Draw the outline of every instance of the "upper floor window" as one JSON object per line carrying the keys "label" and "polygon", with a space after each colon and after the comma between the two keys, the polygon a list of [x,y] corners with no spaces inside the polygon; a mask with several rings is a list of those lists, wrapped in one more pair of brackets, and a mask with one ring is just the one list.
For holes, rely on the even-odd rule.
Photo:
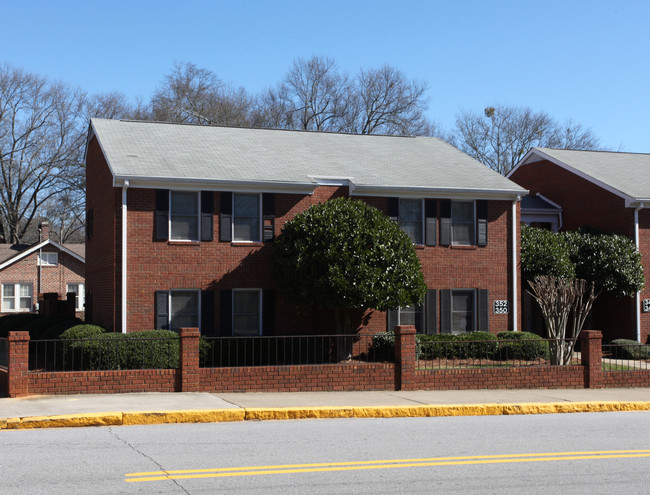
{"label": "upper floor window", "polygon": [[170,191],[170,199],[169,230],[171,240],[180,240],[199,241],[199,192],[175,191]]}
{"label": "upper floor window", "polygon": [[32,284],[11,283],[2,285],[2,312],[27,312],[32,310],[33,287]]}
{"label": "upper floor window", "polygon": [[247,194],[233,193],[232,198],[233,203],[232,236],[232,240],[242,242],[259,242],[261,239],[261,194]]}
{"label": "upper floor window", "polygon": [[474,217],[474,201],[451,201],[451,208],[452,244],[463,245],[471,245],[475,244],[474,237],[475,226]]}
{"label": "upper floor window", "polygon": [[409,237],[414,244],[423,244],[423,201],[420,199],[407,199],[399,198],[399,205],[398,222],[401,228]]}
{"label": "upper floor window", "polygon": [[440,244],[444,246],[455,245],[467,245],[486,246],[488,237],[488,223],[487,219],[488,209],[488,202],[485,200],[469,201],[441,200],[440,231]]}
{"label": "upper floor window", "polygon": [[388,214],[391,219],[399,224],[401,228],[409,237],[414,244],[431,246],[435,246],[437,242],[437,200],[433,199],[416,199],[394,198],[388,198]]}
{"label": "upper floor window", "polygon": [[43,266],[58,266],[58,252],[43,252],[38,254],[38,265]]}

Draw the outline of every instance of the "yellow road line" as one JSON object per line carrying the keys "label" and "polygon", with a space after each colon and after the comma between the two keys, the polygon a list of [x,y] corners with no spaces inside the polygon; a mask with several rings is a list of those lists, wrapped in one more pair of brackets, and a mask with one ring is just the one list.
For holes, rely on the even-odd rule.
{"label": "yellow road line", "polygon": [[247,476],[271,474],[291,474],[311,472],[321,472],[418,467],[507,463],[599,459],[650,457],[650,450],[625,450],[621,451],[602,451],[580,452],[513,454],[477,456],[424,458],[418,459],[406,459],[327,463],[300,464],[238,467],[195,470],[185,470],[131,473],[125,475],[125,481],[130,482],[158,481],[165,480],[201,478]]}

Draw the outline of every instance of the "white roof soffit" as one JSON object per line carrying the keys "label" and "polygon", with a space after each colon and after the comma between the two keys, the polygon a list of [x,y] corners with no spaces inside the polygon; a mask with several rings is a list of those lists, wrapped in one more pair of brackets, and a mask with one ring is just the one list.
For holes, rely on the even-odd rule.
{"label": "white roof soffit", "polygon": [[361,186],[357,185],[351,193],[351,195],[358,196],[376,196],[383,197],[388,196],[422,198],[439,198],[443,199],[448,198],[474,200],[478,199],[493,200],[518,200],[524,195],[528,194],[529,190],[495,190],[424,187],[377,186]]}

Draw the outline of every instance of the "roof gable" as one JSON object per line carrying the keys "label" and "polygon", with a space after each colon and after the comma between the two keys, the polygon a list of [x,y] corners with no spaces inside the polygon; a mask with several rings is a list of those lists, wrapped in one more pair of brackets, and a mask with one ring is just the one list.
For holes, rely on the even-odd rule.
{"label": "roof gable", "polygon": [[227,187],[231,190],[261,190],[311,193],[322,182],[346,180],[355,195],[376,194],[380,191],[391,191],[395,194],[442,195],[469,193],[490,197],[496,194],[509,197],[523,195],[527,191],[438,138],[363,135],[173,124],[161,123],[92,119],[90,134],[96,136],[113,175],[115,187],[128,181],[130,187],[206,188],[216,190]]}
{"label": "roof gable", "polygon": [[68,246],[60,244],[55,241],[49,239],[36,244],[22,249],[15,255],[4,260],[4,262],[0,263],[0,270],[1,270],[22,259],[42,248],[48,245],[51,245],[60,251],[70,255],[85,264],[85,257],[83,254],[86,250],[75,247],[81,245]]}

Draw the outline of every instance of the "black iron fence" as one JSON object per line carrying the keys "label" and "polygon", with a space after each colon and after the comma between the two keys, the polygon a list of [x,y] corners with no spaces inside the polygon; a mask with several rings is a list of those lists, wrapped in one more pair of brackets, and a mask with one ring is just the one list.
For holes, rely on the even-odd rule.
{"label": "black iron fence", "polygon": [[[474,368],[517,367],[544,366],[566,364],[581,365],[581,355],[572,351],[575,345],[575,339],[564,339],[559,341],[551,339],[539,339],[531,340],[517,339],[515,340],[478,340],[428,341],[418,340],[416,344],[416,368],[421,369],[451,369]],[[571,356],[567,356],[566,352],[572,352]]]}
{"label": "black iron fence", "polygon": [[0,367],[8,367],[8,340],[5,338],[0,338]]}
{"label": "black iron fence", "polygon": [[650,370],[650,345],[646,345],[633,342],[622,344],[606,344],[602,346],[602,367],[603,371],[623,371]]}
{"label": "black iron fence", "polygon": [[202,338],[200,346],[200,367],[234,367],[336,364],[367,362],[389,361],[394,359],[394,354],[380,345],[380,338],[376,336],[356,335],[319,335],[317,336],[238,337]]}

